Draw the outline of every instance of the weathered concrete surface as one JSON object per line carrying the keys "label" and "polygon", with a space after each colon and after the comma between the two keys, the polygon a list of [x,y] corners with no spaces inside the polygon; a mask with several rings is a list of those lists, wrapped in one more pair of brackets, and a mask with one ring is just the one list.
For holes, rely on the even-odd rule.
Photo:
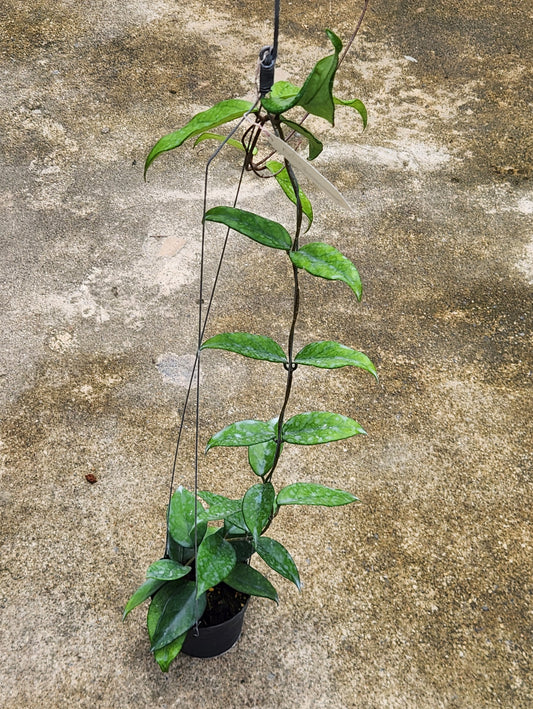
{"label": "weathered concrete surface", "polygon": [[[142,160],[157,137],[179,126],[190,114],[224,97],[252,95],[256,53],[271,37],[271,3],[224,1],[186,3],[103,0],[90,3],[3,0],[0,38],[2,170],[0,176],[2,319],[0,358],[1,396],[1,706],[7,709],[69,707],[195,707],[221,708],[532,707],[531,673],[531,288],[533,281],[531,162],[531,3],[524,2],[376,0],[353,53],[341,72],[338,94],[363,98],[371,118],[364,135],[352,114],[339,112],[338,131],[318,126],[329,147],[316,165],[341,188],[357,212],[354,219],[318,195],[312,239],[333,242],[358,264],[367,290],[359,306],[340,285],[304,278],[300,343],[333,337],[368,352],[380,369],[381,383],[354,371],[299,373],[294,411],[330,407],[359,419],[370,435],[316,450],[288,451],[279,484],[301,477],[355,490],[363,505],[327,511],[290,510],[274,530],[297,559],[305,585],[302,595],[280,582],[281,607],[257,600],[250,607],[241,643],[228,656],[208,662],[182,657],[165,677],[150,658],[141,609],[122,625],[122,605],[162,550],[167,487],[183,381],[194,348],[201,182],[208,148],[158,160],[146,185],[142,182]],[[210,329],[253,329],[280,337],[286,326],[289,296],[280,273],[282,257],[269,267],[264,248],[233,238]],[[282,394],[278,369],[210,352],[204,376],[204,435],[240,417],[272,416]],[[358,10],[351,2],[284,3],[279,69],[298,82],[326,48],[325,25],[348,37]],[[240,454],[213,451],[201,467],[202,484],[232,495],[251,482]],[[243,203],[286,221],[285,205],[271,184],[247,180]],[[215,203],[238,172],[232,160],[226,175],[216,168]],[[187,461],[178,469],[180,483],[193,485]]]}

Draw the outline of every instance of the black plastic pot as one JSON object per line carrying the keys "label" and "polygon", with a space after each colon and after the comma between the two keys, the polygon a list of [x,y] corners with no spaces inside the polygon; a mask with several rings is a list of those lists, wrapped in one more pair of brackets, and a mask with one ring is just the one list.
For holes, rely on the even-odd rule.
{"label": "black plastic pot", "polygon": [[238,640],[241,634],[245,612],[248,604],[248,600],[243,608],[235,615],[228,620],[217,625],[207,626],[200,625],[197,632],[194,627],[190,629],[182,648],[182,652],[190,656],[202,658],[209,658],[218,656],[226,652],[234,646]]}

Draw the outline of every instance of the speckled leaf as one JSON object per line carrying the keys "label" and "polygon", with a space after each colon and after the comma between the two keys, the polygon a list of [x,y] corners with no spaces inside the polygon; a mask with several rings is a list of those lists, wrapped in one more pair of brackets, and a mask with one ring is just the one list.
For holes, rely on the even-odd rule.
{"label": "speckled leaf", "polygon": [[347,366],[355,366],[363,369],[371,373],[377,378],[377,373],[373,364],[367,356],[360,352],[339,343],[332,341],[321,341],[307,345],[298,353],[294,359],[295,363],[323,368],[332,369]]}
{"label": "speckled leaf", "polygon": [[356,421],[343,415],[327,412],[307,412],[292,417],[283,425],[282,434],[283,440],[289,443],[304,445],[314,445],[348,438],[357,434],[366,433]]}
{"label": "speckled leaf", "polygon": [[283,363],[287,361],[286,355],[281,347],[273,340],[269,337],[242,332],[235,333],[222,333],[208,339],[202,344],[201,349],[220,349],[234,352],[253,359],[279,363]]}
{"label": "speckled leaf", "polygon": [[223,538],[223,529],[219,531],[205,538],[199,546],[196,562],[198,596],[200,596],[211,587],[216,585],[226,577],[236,564],[236,554],[232,545]]}
{"label": "speckled leaf", "polygon": [[242,506],[243,516],[247,527],[251,532],[256,543],[264,528],[269,521],[272,514],[275,497],[275,492],[272,484],[270,482],[256,484],[247,490],[244,496]]}
{"label": "speckled leaf", "polygon": [[275,589],[270,582],[262,574],[252,567],[245,563],[238,563],[224,580],[226,584],[237,590],[247,594],[271,599],[278,603],[278,595]]}
{"label": "speckled leaf", "polygon": [[[184,547],[192,547],[194,544],[193,532],[195,524],[195,495],[181,486],[179,486],[174,493],[171,501],[168,519],[168,525],[169,531],[173,539]],[[206,523],[206,518],[205,511],[202,505],[198,501],[196,508],[199,522]],[[205,532],[205,525],[202,525],[202,530],[201,537]]]}
{"label": "speckled leaf", "polygon": [[158,579],[166,581],[176,580],[190,573],[191,567],[179,563],[170,559],[161,559],[151,565],[148,569],[146,574],[147,578]]}
{"label": "speckled leaf", "polygon": [[206,212],[204,219],[208,221],[221,223],[263,245],[273,248],[288,251],[292,245],[292,240],[287,230],[281,224],[251,212],[227,206],[219,206],[211,209]]}
{"label": "speckled leaf", "polygon": [[187,124],[177,131],[163,136],[154,146],[146,159],[144,171],[145,175],[152,162],[162,153],[171,150],[180,146],[189,138],[241,117],[253,107],[250,102],[238,99],[231,99],[218,103],[209,109],[195,115]]}
{"label": "speckled leaf", "polygon": [[199,497],[207,503],[210,506],[206,512],[208,521],[221,520],[241,510],[242,506],[242,499],[235,500],[206,491],[198,492]]}
{"label": "speckled leaf", "polygon": [[293,582],[300,591],[301,585],[299,574],[295,563],[286,548],[280,542],[268,537],[260,537],[255,544],[257,553],[271,568],[287,579]]}
{"label": "speckled leaf", "polygon": [[277,496],[277,505],[286,505],[290,504],[303,505],[340,506],[354,502],[359,500],[352,494],[342,490],[327,487],[322,485],[310,483],[295,483],[281,489]]}
{"label": "speckled leaf", "polygon": [[297,251],[290,253],[290,258],[295,265],[314,275],[330,280],[339,280],[345,282],[354,292],[358,300],[361,300],[362,290],[361,281],[357,270],[351,261],[335,248],[322,242],[313,242],[303,246]]}
{"label": "speckled leaf", "polygon": [[212,448],[218,446],[248,446],[265,442],[271,439],[275,436],[275,424],[269,422],[265,422],[254,420],[246,420],[231,424],[211,437],[206,447],[206,453]]}

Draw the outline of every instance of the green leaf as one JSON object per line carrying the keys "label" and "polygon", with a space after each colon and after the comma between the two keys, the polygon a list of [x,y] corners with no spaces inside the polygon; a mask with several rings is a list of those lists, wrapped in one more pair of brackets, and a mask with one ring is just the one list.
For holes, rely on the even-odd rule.
{"label": "green leaf", "polygon": [[190,572],[191,568],[190,566],[185,566],[177,562],[170,559],[162,559],[152,564],[148,569],[146,574],[147,578],[158,579],[166,581],[176,580],[186,575]]}
{"label": "green leaf", "polygon": [[324,58],[317,63],[305,82],[298,96],[297,104],[310,113],[326,119],[332,126],[334,122],[333,83],[338,64],[339,53],[342,49],[342,42],[332,31],[325,30],[334,47],[334,54]]}
{"label": "green leaf", "polygon": [[[195,495],[181,486],[179,486],[174,493],[171,500],[168,518],[168,527],[171,537],[177,542],[183,546],[191,548],[194,544],[194,538],[193,534],[195,525]],[[200,502],[196,505],[199,523],[206,523],[206,518],[205,511]],[[203,524],[198,528],[201,532],[200,537],[205,533],[205,527]]]}
{"label": "green leaf", "polygon": [[196,564],[198,596],[200,596],[211,587],[216,585],[228,575],[236,564],[236,553],[232,545],[223,538],[223,530],[221,529],[216,533],[205,538],[199,546]]}
{"label": "green leaf", "polygon": [[231,572],[224,580],[225,583],[236,590],[251,595],[268,598],[278,603],[278,595],[275,589],[269,581],[262,574],[252,567],[245,563],[238,563]]}
{"label": "green leaf", "polygon": [[[150,641],[152,644],[155,631],[160,618],[166,604],[174,591],[172,584],[168,584],[154,596],[150,605],[147,616],[147,624]],[[167,672],[171,663],[180,652],[188,631],[185,632],[167,645],[159,649],[154,652],[154,657],[163,672]]]}
{"label": "green leaf", "polygon": [[229,539],[230,542],[234,548],[236,553],[237,562],[244,562],[248,561],[254,552],[254,549],[250,542],[240,539],[235,540]]}
{"label": "green leaf", "polygon": [[242,507],[242,499],[235,500],[206,491],[198,492],[199,497],[207,503],[209,507],[206,513],[208,521],[220,520],[225,518],[230,515],[240,511]]}
{"label": "green leaf", "polygon": [[156,157],[162,153],[180,146],[189,138],[241,117],[252,108],[252,104],[247,101],[236,99],[230,99],[219,103],[207,110],[197,114],[184,126],[177,131],[166,135],[159,140],[154,146],[146,159],[144,171],[145,176],[149,167]]}
{"label": "green leaf", "polygon": [[352,365],[363,369],[371,373],[377,379],[377,373],[373,364],[369,358],[364,354],[342,344],[332,341],[319,341],[306,346],[295,356],[294,363],[324,368],[331,369]]}
{"label": "green leaf", "polygon": [[287,362],[286,356],[283,350],[275,341],[268,337],[264,336],[237,332],[239,333],[223,333],[210,338],[203,343],[200,349],[221,349],[234,352],[250,358],[267,361],[281,363]]}
{"label": "green leaf", "polygon": [[[200,618],[203,613],[206,605],[205,594],[195,599],[195,581],[181,581],[168,582],[164,589],[166,595],[161,600],[162,610],[151,639],[151,650],[154,652],[168,645],[185,633],[191,628],[195,621],[197,611]],[[165,597],[168,592],[168,597],[165,603]]]}
{"label": "green leaf", "polygon": [[206,212],[204,220],[221,223],[263,245],[273,248],[288,251],[292,245],[292,241],[288,232],[281,224],[248,211],[226,206],[219,206],[211,209]]}
{"label": "green leaf", "polygon": [[[273,465],[277,448],[277,440],[272,440],[266,442],[253,445],[248,447],[248,460],[251,467],[255,474],[262,477],[270,471]],[[277,418],[273,420],[277,422]]]}
{"label": "green leaf", "polygon": [[260,557],[274,570],[287,579],[293,582],[300,591],[301,585],[299,574],[296,565],[291,556],[284,546],[276,540],[266,537],[260,537],[255,544],[256,550]]}
{"label": "green leaf", "polygon": [[315,137],[312,133],[300,124],[282,117],[281,122],[307,139],[309,146],[309,154],[308,159],[311,160],[315,159],[323,150],[323,143]]}
{"label": "green leaf", "polygon": [[237,536],[248,535],[249,533],[242,512],[242,502],[241,505],[241,509],[237,512],[227,516],[224,520],[224,532],[226,536],[236,535]]}
{"label": "green leaf", "polygon": [[151,578],[143,583],[135,592],[128,601],[125,607],[122,618],[124,620],[129,613],[129,612],[142,603],[159,590],[164,585],[165,581],[161,579]]}
{"label": "green leaf", "polygon": [[243,498],[242,509],[245,522],[247,527],[252,533],[255,542],[257,542],[263,530],[271,519],[275,497],[275,492],[272,484],[270,482],[257,484],[248,489]]}
{"label": "green leaf", "polygon": [[[296,204],[295,192],[286,168],[282,163],[273,160],[266,163],[266,166],[273,175],[285,194],[293,204]],[[306,231],[308,231],[313,221],[313,211],[311,203],[303,191],[299,187],[299,193],[302,209],[308,220],[308,226]]]}
{"label": "green leaf", "polygon": [[357,434],[366,433],[356,421],[343,415],[327,412],[309,412],[296,415],[285,422],[282,431],[283,440],[289,443],[304,445],[314,445],[348,438]]}
{"label": "green leaf", "polygon": [[334,48],[334,53],[320,60],[310,73],[301,89],[295,94],[295,87],[288,82],[277,82],[273,85],[272,90],[268,96],[262,98],[262,105],[269,112],[275,114],[283,113],[298,104],[310,113],[326,119],[333,125],[335,108],[332,95],[333,83],[338,64],[339,54],[342,48],[342,44],[339,38],[329,30],[325,31]]}
{"label": "green leaf", "polygon": [[[227,136],[209,132],[200,134],[194,143],[194,148],[200,143],[206,140],[216,140],[219,142],[225,142],[229,145],[245,153],[245,149],[241,142],[232,138],[227,139]],[[254,149],[253,154],[257,154],[257,149]]]}
{"label": "green leaf", "polygon": [[358,99],[350,100],[343,100],[333,96],[333,100],[336,105],[340,105],[349,106],[355,109],[360,115],[362,119],[363,125],[363,129],[365,129],[367,125],[367,120],[368,120],[366,108],[362,101]]}
{"label": "green leaf", "polygon": [[277,495],[277,505],[284,505],[292,504],[301,505],[319,505],[328,507],[345,505],[359,500],[351,493],[341,490],[327,487],[322,485],[310,483],[295,483],[282,488]]}
{"label": "green leaf", "polygon": [[222,430],[213,435],[206,446],[206,453],[212,448],[218,446],[249,446],[258,443],[263,443],[275,437],[275,425],[271,421],[265,422],[254,420],[245,420],[231,424]]}
{"label": "green leaf", "polygon": [[303,245],[298,251],[290,252],[290,257],[294,265],[314,275],[330,280],[339,280],[345,282],[354,292],[359,301],[362,297],[362,287],[358,271],[350,260],[332,246],[319,242]]}

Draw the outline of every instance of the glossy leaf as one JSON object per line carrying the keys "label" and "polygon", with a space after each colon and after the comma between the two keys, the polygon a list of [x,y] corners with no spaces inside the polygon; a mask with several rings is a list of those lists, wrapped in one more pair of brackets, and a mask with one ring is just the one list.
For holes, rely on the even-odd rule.
{"label": "glossy leaf", "polygon": [[342,344],[332,341],[321,341],[307,345],[298,353],[294,359],[294,363],[323,368],[332,369],[347,366],[355,366],[363,369],[369,372],[377,378],[377,373],[373,364],[369,358],[364,354]]}
{"label": "glossy leaf", "polygon": [[[150,605],[147,616],[147,624],[150,641],[152,644],[157,625],[162,613],[169,599],[173,592],[173,588],[171,584],[167,584],[154,597]],[[159,649],[154,652],[154,657],[163,672],[167,672],[171,663],[181,650],[187,634],[187,630],[167,645]]]}
{"label": "glossy leaf", "polygon": [[[170,534],[174,540],[183,546],[191,548],[194,544],[194,537],[193,533],[195,525],[195,495],[181,486],[179,486],[174,493],[171,500],[168,518],[168,526]],[[206,523],[206,518],[205,511],[202,505],[198,501],[196,508],[199,523]],[[202,532],[201,537],[205,532],[205,525],[202,525]]]}
{"label": "glossy leaf", "polygon": [[162,153],[177,148],[189,138],[241,117],[253,107],[250,102],[238,99],[232,99],[220,102],[207,110],[197,114],[184,126],[179,130],[164,136],[153,146],[146,160],[144,171],[145,175],[152,162]]}
{"label": "glossy leaf", "polygon": [[296,565],[288,551],[282,544],[275,540],[268,537],[260,537],[255,544],[256,550],[260,557],[274,570],[281,575],[295,584],[300,591],[301,585],[299,574]]}
{"label": "glossy leaf", "polygon": [[[296,204],[296,198],[294,189],[285,166],[281,162],[272,160],[267,162],[266,166],[273,175],[285,194],[293,204]],[[308,226],[306,231],[308,231],[313,221],[313,211],[311,203],[300,187],[299,189],[299,195],[303,213],[304,213],[308,220]]]}
{"label": "glossy leaf", "polygon": [[147,578],[158,579],[169,581],[176,580],[183,577],[189,573],[192,567],[183,565],[170,559],[161,559],[151,565],[148,569],[146,574]]}
{"label": "glossy leaf", "polygon": [[339,280],[345,282],[354,292],[359,301],[362,297],[362,286],[358,272],[352,262],[335,248],[329,245],[319,242],[315,242],[304,245],[297,251],[289,253],[291,260],[297,267],[303,269],[312,274],[330,280]]}
{"label": "glossy leaf", "polygon": [[210,338],[202,344],[201,349],[220,349],[234,352],[250,358],[272,362],[283,363],[287,361],[286,355],[281,347],[273,340],[269,337],[247,333],[236,332],[238,333],[223,333]]}
{"label": "glossy leaf", "polygon": [[236,553],[237,562],[243,562],[248,561],[254,552],[254,549],[251,543],[245,540],[240,539],[236,540],[231,540],[230,538],[230,542],[234,548]]}
{"label": "glossy leaf", "polygon": [[203,613],[206,605],[205,594],[195,598],[195,582],[181,580],[168,583],[163,590],[170,595],[164,605],[151,639],[151,649],[153,653],[171,643],[191,628],[195,621],[197,611],[200,618]]}
{"label": "glossy leaf", "polygon": [[278,603],[278,595],[272,584],[258,571],[246,563],[238,563],[224,580],[225,583],[236,590],[251,595],[268,598]]}
{"label": "glossy leaf", "polygon": [[238,536],[249,533],[242,512],[242,502],[241,504],[241,509],[237,512],[227,516],[224,520],[224,531],[225,535],[234,535]]}
{"label": "glossy leaf", "polygon": [[315,159],[323,150],[323,143],[315,137],[309,130],[302,125],[293,121],[283,118],[282,117],[281,122],[304,137],[308,142],[308,146],[309,150],[308,159],[311,160]]}
{"label": "glossy leaf", "polygon": [[225,518],[232,514],[240,511],[242,507],[242,499],[235,500],[206,491],[200,491],[197,495],[210,506],[206,512],[207,518],[210,521],[220,520]]}
{"label": "glossy leaf", "polygon": [[252,533],[255,544],[271,518],[275,497],[275,492],[272,484],[269,482],[257,484],[248,489],[244,496],[242,506],[243,516],[247,527]]}
{"label": "glossy leaf", "polygon": [[232,545],[223,538],[223,530],[219,530],[218,532],[207,537],[203,540],[198,549],[196,564],[198,596],[200,596],[211,587],[216,585],[226,577],[236,564],[236,554]]}
{"label": "glossy leaf", "polygon": [[248,446],[267,441],[273,438],[275,434],[275,425],[271,422],[265,422],[254,420],[246,420],[231,424],[222,430],[213,435],[206,446],[206,453],[212,448],[218,446]]}
{"label": "glossy leaf", "polygon": [[358,99],[350,100],[343,100],[333,96],[333,100],[336,105],[342,105],[351,107],[355,109],[360,115],[362,119],[363,124],[363,128],[366,128],[368,119],[367,115],[367,111],[365,106],[362,101]]}
{"label": "glossy leaf", "polygon": [[129,613],[129,612],[142,603],[159,590],[164,585],[165,581],[161,579],[149,578],[137,589],[128,601],[123,612],[122,620],[124,620]]}
{"label": "glossy leaf", "polygon": [[332,126],[334,123],[334,106],[332,93],[335,74],[338,66],[338,60],[339,54],[342,49],[342,42],[331,30],[325,30],[334,47],[334,54],[327,56],[318,62],[306,80],[298,96],[297,104],[312,114],[326,119]]}
{"label": "glossy leaf", "polygon": [[358,499],[351,493],[317,484],[309,483],[295,483],[282,488],[277,495],[277,505],[284,505],[292,504],[301,505],[318,505],[330,507],[343,505],[358,501]]}
{"label": "glossy leaf", "polygon": [[277,440],[272,440],[265,443],[256,444],[248,447],[248,460],[251,467],[255,474],[262,477],[270,471],[273,465],[277,448]]}
{"label": "glossy leaf", "polygon": [[292,243],[289,233],[281,224],[251,212],[227,206],[218,206],[207,211],[204,217],[206,221],[221,223],[261,244],[275,249],[290,250]]}
{"label": "glossy leaf", "polygon": [[309,412],[296,415],[285,422],[282,429],[283,440],[289,443],[304,445],[312,445],[345,439],[355,435],[366,433],[355,420],[342,415],[328,412]]}

